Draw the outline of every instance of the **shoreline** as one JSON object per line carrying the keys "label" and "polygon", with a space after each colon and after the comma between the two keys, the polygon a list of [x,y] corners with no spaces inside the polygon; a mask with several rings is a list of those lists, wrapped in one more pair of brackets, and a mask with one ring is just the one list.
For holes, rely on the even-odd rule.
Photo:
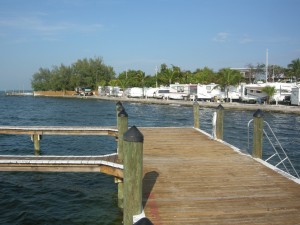
{"label": "shoreline", "polygon": [[[228,103],[208,102],[198,101],[200,108],[214,108],[218,107],[221,103],[225,110],[250,111],[256,111],[258,108],[265,112],[269,112],[289,114],[295,114],[300,115],[300,106],[279,105],[275,105],[253,104],[240,103],[238,102]],[[136,103],[146,104],[169,105],[176,105],[192,107],[195,101],[174,100],[154,99],[150,98],[144,99],[137,98],[119,97],[97,96],[98,95],[88,96],[80,96],[67,94],[63,94],[59,95],[58,93],[53,94],[44,94],[40,93],[34,97],[60,97],[69,98],[92,99],[96,99],[110,101],[116,101]]]}

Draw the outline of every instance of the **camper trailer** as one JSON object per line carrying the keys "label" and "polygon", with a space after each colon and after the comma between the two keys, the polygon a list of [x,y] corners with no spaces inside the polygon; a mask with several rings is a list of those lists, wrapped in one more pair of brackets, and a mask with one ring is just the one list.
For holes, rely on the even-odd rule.
{"label": "camper trailer", "polygon": [[214,97],[221,98],[223,97],[221,90],[218,86],[217,84],[212,83],[210,84],[206,84],[208,85],[202,84],[198,84],[197,87],[197,100],[211,101]]}
{"label": "camper trailer", "polygon": [[131,88],[126,90],[128,90],[127,95],[128,97],[133,98],[140,98],[144,97],[143,90],[143,88],[135,87]]}
{"label": "camper trailer", "polygon": [[294,83],[282,83],[277,82],[273,83],[268,83],[246,84],[242,85],[241,94],[241,100],[244,102],[253,102],[253,103],[257,102],[261,102],[265,100],[267,96],[267,94],[262,91],[263,88],[267,86],[271,86],[275,87],[276,92],[272,98],[271,97],[271,101],[278,103],[279,102],[284,102],[284,100],[287,96],[291,96],[292,88],[296,86],[296,84]]}
{"label": "camper trailer", "polygon": [[298,87],[293,87],[291,92],[291,96],[290,101],[291,99],[291,105],[298,105],[299,107],[300,103],[300,86],[296,86]]}
{"label": "camper trailer", "polygon": [[192,98],[197,94],[197,85],[195,84],[182,84],[176,83],[170,85],[170,92],[169,97],[170,99],[181,100],[186,100]]}

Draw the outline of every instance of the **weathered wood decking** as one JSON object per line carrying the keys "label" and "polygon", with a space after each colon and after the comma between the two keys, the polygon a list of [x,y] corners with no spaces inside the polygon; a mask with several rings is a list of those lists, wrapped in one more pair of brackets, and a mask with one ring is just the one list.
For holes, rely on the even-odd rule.
{"label": "weathered wood decking", "polygon": [[146,216],[156,225],[169,224],[266,224],[300,224],[300,185],[286,178],[251,158],[237,153],[227,146],[211,139],[193,128],[141,128],[144,138],[144,168],[143,191],[143,203]]}

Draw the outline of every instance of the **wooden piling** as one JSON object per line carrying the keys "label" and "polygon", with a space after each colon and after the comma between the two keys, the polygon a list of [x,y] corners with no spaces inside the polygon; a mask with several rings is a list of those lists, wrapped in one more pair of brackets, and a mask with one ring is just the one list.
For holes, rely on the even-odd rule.
{"label": "wooden piling", "polygon": [[[128,115],[125,110],[124,108],[118,115],[118,155],[118,159],[121,164],[123,164],[124,158],[124,154],[123,141],[124,143],[123,137],[124,133],[128,130]],[[118,207],[122,209],[123,207],[123,191],[124,187],[123,182],[122,180],[118,180]]]}
{"label": "wooden piling", "polygon": [[124,140],[124,199],[123,222],[124,225],[133,225],[133,216],[138,215],[142,213],[142,188],[143,166],[143,144],[144,138],[142,133],[133,125],[123,136]]}
{"label": "wooden piling", "polygon": [[224,112],[224,108],[221,104],[217,107],[217,111],[216,128],[216,138],[222,140],[223,140],[223,126]]}
{"label": "wooden piling", "polygon": [[195,101],[193,105],[194,121],[194,128],[198,128],[198,129],[200,128],[199,113],[199,105],[197,101]]}
{"label": "wooden piling", "polygon": [[262,158],[263,139],[263,113],[259,108],[253,115],[253,143],[252,156],[256,158]]}
{"label": "wooden piling", "polygon": [[34,144],[34,149],[35,155],[40,155],[40,143],[41,135],[37,134],[33,134],[32,136],[32,140]]}
{"label": "wooden piling", "polygon": [[118,114],[124,109],[122,104],[119,100],[116,104],[116,113],[117,125],[118,127]]}

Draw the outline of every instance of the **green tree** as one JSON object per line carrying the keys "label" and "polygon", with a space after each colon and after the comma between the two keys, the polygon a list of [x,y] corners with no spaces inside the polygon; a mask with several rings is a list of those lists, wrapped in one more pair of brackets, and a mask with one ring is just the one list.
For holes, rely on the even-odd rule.
{"label": "green tree", "polygon": [[212,83],[216,83],[216,74],[212,71],[214,70],[207,68],[209,67],[205,67],[202,69],[197,69],[193,74],[193,78],[191,79],[192,83],[208,84]]}
{"label": "green tree", "polygon": [[157,79],[159,84],[162,85],[169,85],[173,83],[174,82],[182,82],[183,77],[183,73],[181,72],[180,67],[172,65],[172,68],[167,68],[169,67],[165,64],[161,64],[160,71],[157,75]]}
{"label": "green tree", "polygon": [[182,73],[182,77],[180,83],[186,83],[184,84],[192,83],[192,72],[188,70],[183,72]]}
{"label": "green tree", "polygon": [[113,79],[109,81],[109,85],[113,87],[118,86],[119,83],[117,79]]}
{"label": "green tree", "polygon": [[147,75],[145,78],[145,87],[155,87],[156,85],[156,77],[154,76]]}
{"label": "green tree", "polygon": [[224,68],[219,71],[217,79],[218,87],[221,87],[221,89],[224,89],[226,94],[226,98],[228,99],[228,94],[230,85],[231,86],[237,86],[243,79],[243,78],[240,72],[236,70],[233,70],[228,68]]}
{"label": "green tree", "polygon": [[107,85],[109,81],[115,78],[115,73],[112,67],[106,66],[101,58],[87,59],[86,58],[78,60],[70,66],[66,66],[62,64],[58,67],[59,66],[54,66],[52,70],[46,69],[41,68],[38,72],[33,75],[32,82],[32,88],[35,90],[74,90],[75,87],[89,87],[93,89],[97,89],[99,82],[105,82]]}
{"label": "green tree", "polygon": [[51,71],[48,69],[44,68],[40,68],[39,71],[34,74],[32,79],[31,81],[31,85],[33,89],[33,90],[38,91],[44,91],[49,90],[52,88],[50,87]]}
{"label": "green tree", "polygon": [[265,86],[263,89],[262,87],[262,92],[263,92],[267,94],[267,103],[270,104],[270,101],[272,97],[273,97],[276,92],[276,90],[274,86],[270,86],[269,85]]}
{"label": "green tree", "polygon": [[158,72],[157,77],[159,85],[170,85],[172,83],[174,74],[172,70],[173,69],[167,68],[169,67],[165,64],[161,64],[160,68],[160,72]]}
{"label": "green tree", "polygon": [[298,80],[300,77],[300,59],[298,58],[299,59],[291,60],[293,61],[289,64],[288,65],[288,69],[290,69],[292,74],[293,74],[294,77]]}
{"label": "green tree", "polygon": [[[183,73],[181,71],[180,67],[176,66],[172,64],[172,66],[171,70],[173,74],[172,77],[173,82],[181,83],[185,83],[183,81],[184,76],[183,78]],[[170,82],[169,84],[171,84]]]}
{"label": "green tree", "polygon": [[120,81],[122,81],[122,83],[126,84],[127,87],[142,87],[145,80],[145,74],[143,71],[139,70],[127,70],[129,71],[125,71],[119,74],[118,79]]}

